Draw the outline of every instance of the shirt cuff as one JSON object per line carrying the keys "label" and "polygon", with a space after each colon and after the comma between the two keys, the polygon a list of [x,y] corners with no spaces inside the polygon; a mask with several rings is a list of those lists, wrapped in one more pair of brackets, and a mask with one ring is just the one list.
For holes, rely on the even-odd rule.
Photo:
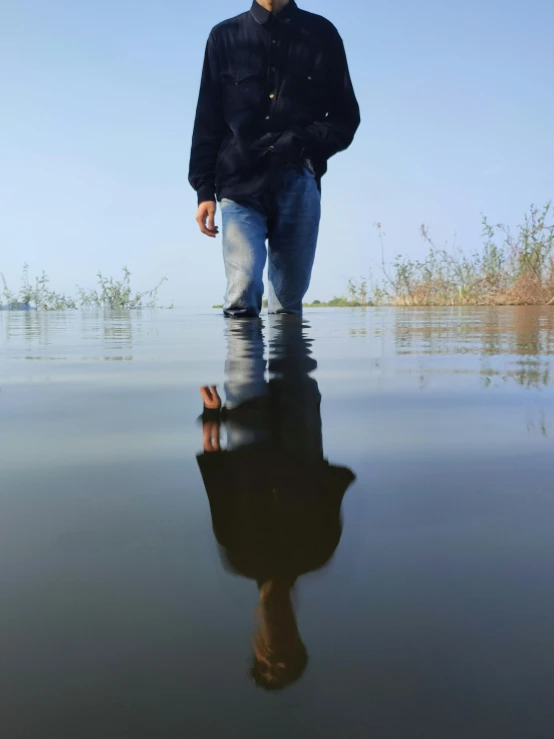
{"label": "shirt cuff", "polygon": [[199,205],[204,202],[209,201],[216,201],[215,192],[215,188],[211,185],[204,185],[197,190],[198,202]]}

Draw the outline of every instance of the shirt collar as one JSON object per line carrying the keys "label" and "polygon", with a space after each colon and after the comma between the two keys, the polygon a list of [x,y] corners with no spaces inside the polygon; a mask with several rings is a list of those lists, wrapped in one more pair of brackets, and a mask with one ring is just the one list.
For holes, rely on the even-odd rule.
{"label": "shirt collar", "polygon": [[278,19],[279,21],[284,20],[288,20],[293,17],[298,8],[296,4],[295,0],[290,0],[288,4],[275,16],[260,5],[256,0],[254,0],[250,11],[252,16],[257,23],[264,26],[273,17]]}

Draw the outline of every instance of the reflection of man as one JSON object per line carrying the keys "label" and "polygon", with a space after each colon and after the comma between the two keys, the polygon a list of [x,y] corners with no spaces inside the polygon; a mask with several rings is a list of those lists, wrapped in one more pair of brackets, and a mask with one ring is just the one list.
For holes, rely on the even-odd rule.
{"label": "reflection of man", "polygon": [[[320,409],[321,398],[316,381],[308,375],[318,365],[310,356],[310,341],[304,336],[301,319],[283,316],[274,319],[270,344],[269,379],[266,383],[262,324],[257,320],[228,324],[228,359],[226,367],[226,402],[224,407],[215,386],[200,389],[204,402],[203,425],[204,452],[198,459],[210,504],[214,531],[226,563],[233,572],[257,581],[260,594],[260,627],[255,637],[252,676],[258,684],[268,689],[282,688],[298,679],[307,664],[307,653],[299,634],[291,598],[291,590],[299,576],[322,567],[329,561],[339,542],[342,528],[340,512],[342,497],[355,477],[348,469],[330,465],[323,457]],[[224,424],[227,434],[227,447],[223,451],[219,434]]]}

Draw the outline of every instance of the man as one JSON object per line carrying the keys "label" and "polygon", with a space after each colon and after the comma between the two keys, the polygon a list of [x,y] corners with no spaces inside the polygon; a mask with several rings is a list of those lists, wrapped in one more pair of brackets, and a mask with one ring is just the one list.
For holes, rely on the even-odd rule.
{"label": "man", "polygon": [[219,232],[215,225],[216,197],[221,203],[223,227],[223,251],[227,282],[224,312],[229,317],[256,317],[262,309],[263,273],[267,257],[266,240],[269,246],[269,312],[299,314],[309,285],[319,229],[321,177],[326,173],[328,158],[349,146],[360,123],[359,109],[351,82],[343,43],[335,27],[324,18],[299,9],[293,0],[254,0],[251,10],[213,28],[207,43],[192,144],[189,179],[198,196],[197,221],[203,234],[214,238]]}

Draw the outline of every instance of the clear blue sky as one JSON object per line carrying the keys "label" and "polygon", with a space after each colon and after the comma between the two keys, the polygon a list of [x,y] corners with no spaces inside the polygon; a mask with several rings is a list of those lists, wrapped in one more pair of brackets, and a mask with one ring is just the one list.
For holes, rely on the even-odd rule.
{"label": "clear blue sky", "polygon": [[[97,269],[113,274],[126,264],[135,275],[137,286],[146,287],[158,274],[170,277],[163,296],[179,305],[208,305],[219,300],[225,285],[219,243],[201,236],[194,221],[196,202],[187,180],[189,146],[205,39],[214,23],[249,8],[248,0],[214,0],[200,3],[189,0],[93,0],[84,3],[73,0],[4,0],[0,7],[0,269],[16,282],[23,262],[48,270],[57,289],[70,290],[76,282],[89,286]],[[323,299],[343,291],[347,276],[364,274],[380,260],[372,223],[381,220],[387,233],[388,257],[398,252],[415,256],[424,253],[417,229],[425,221],[439,243],[458,233],[458,244],[471,251],[479,244],[481,212],[516,225],[531,202],[542,204],[554,195],[554,3],[550,0],[502,0],[369,2],[360,0],[302,0],[303,8],[328,16],[343,34],[362,113],[362,126],[352,148],[332,160],[323,184],[324,219],[310,297]]]}

